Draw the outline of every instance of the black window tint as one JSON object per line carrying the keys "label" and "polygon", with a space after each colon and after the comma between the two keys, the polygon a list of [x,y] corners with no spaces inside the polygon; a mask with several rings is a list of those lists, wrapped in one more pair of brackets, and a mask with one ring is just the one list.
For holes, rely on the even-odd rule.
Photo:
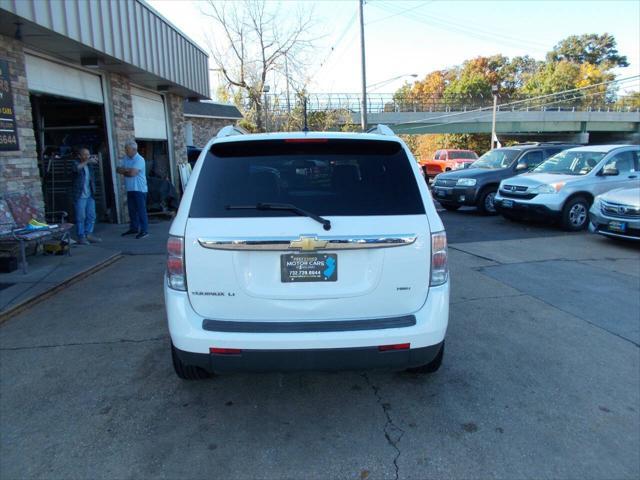
{"label": "black window tint", "polygon": [[518,162],[523,162],[527,163],[529,168],[533,168],[539,165],[543,160],[543,153],[539,149],[535,151],[531,151],[525,154]]}
{"label": "black window tint", "polygon": [[343,139],[305,143],[293,140],[229,142],[214,144],[204,160],[194,193],[190,211],[190,217],[239,217],[290,216],[291,212],[256,210],[227,210],[227,205],[254,205],[258,203],[288,203],[317,214],[329,216],[394,215],[423,214],[425,210],[410,162],[399,143],[390,141],[350,140]]}
{"label": "black window tint", "polygon": [[440,158],[441,151],[440,153],[440,151],[436,151],[434,158],[435,160],[439,160]]}

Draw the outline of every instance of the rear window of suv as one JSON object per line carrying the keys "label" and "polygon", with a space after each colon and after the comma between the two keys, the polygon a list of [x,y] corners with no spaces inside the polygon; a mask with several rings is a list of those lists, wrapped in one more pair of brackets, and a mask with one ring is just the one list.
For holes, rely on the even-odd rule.
{"label": "rear window of suv", "polygon": [[190,208],[190,218],[246,217],[277,217],[295,215],[289,212],[251,209],[233,210],[226,208],[231,205],[251,206],[260,203],[285,203],[324,216],[356,216],[425,214],[424,206],[411,164],[399,142],[385,141],[328,139],[287,139],[283,140],[226,142],[214,144],[204,158]]}
{"label": "rear window of suv", "polygon": [[449,153],[449,158],[456,159],[476,159],[477,157],[473,152],[469,151],[454,151]]}

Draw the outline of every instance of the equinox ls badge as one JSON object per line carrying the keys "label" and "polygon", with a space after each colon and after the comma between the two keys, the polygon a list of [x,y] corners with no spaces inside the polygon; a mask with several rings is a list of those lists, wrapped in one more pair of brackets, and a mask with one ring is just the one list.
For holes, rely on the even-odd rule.
{"label": "equinox ls badge", "polygon": [[323,240],[319,240],[316,236],[301,236],[298,240],[291,241],[289,245],[289,249],[301,250],[304,251],[312,251],[324,248],[326,248],[328,242]]}

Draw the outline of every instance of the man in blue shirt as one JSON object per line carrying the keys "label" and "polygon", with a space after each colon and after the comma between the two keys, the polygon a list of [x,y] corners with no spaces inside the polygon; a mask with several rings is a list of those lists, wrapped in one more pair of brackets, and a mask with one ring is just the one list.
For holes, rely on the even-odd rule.
{"label": "man in blue shirt", "polygon": [[73,161],[72,168],[73,179],[72,184],[73,205],[74,205],[76,224],[76,229],[78,240],[78,244],[84,245],[100,242],[101,239],[93,235],[96,218],[95,201],[94,197],[96,190],[95,182],[94,165],[98,164],[97,160],[90,158],[90,151],[86,148],[81,148],[78,153],[78,159]]}
{"label": "man in blue shirt", "polygon": [[129,141],[125,146],[125,155],[122,160],[121,165],[115,171],[123,176],[127,194],[128,210],[130,218],[130,225],[128,230],[121,235],[123,236],[136,234],[136,239],[140,239],[148,236],[148,220],[146,208],[147,185],[146,174],[146,167],[144,158],[137,153],[137,143],[134,141]]}

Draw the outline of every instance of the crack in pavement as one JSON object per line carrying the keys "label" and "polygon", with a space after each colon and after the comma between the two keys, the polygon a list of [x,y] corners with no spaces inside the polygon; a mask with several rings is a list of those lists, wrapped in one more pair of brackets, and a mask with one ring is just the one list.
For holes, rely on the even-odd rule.
{"label": "crack in pavement", "polygon": [[[361,374],[364,379],[371,388],[377,400],[377,402],[382,408],[386,418],[386,422],[383,430],[386,439],[389,445],[395,449],[396,453],[393,461],[395,470],[395,480],[398,480],[399,476],[399,471],[398,460],[401,454],[398,444],[403,436],[405,431],[396,425],[389,414],[390,404],[383,402],[379,392],[379,388],[371,382],[369,376],[366,372]],[[397,438],[392,438],[392,434],[396,434]]]}
{"label": "crack in pavement", "polygon": [[122,339],[110,341],[94,342],[81,342],[60,344],[32,346],[24,347],[6,347],[0,348],[0,351],[12,351],[31,350],[51,348],[75,346],[102,345],[129,343],[141,343],[164,340],[169,339],[168,334],[163,336],[155,337],[144,339]]}
{"label": "crack in pavement", "polygon": [[501,265],[502,263],[494,259],[487,257],[471,252],[465,250],[461,248],[449,244],[448,247],[449,249],[457,251],[475,257],[494,263]]}
{"label": "crack in pavement", "polygon": [[521,293],[519,294],[511,294],[496,296],[477,297],[473,298],[469,298],[461,300],[455,301],[450,301],[450,305],[457,305],[480,300],[502,299],[511,298],[515,298],[529,295],[526,293]]}

